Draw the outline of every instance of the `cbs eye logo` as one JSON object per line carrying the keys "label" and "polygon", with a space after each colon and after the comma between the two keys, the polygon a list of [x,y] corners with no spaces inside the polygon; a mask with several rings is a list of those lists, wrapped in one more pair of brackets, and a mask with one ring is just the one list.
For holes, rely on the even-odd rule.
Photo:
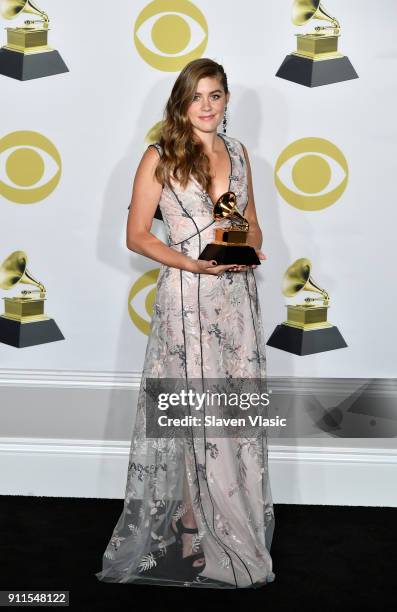
{"label": "cbs eye logo", "polygon": [[208,25],[202,12],[192,3],[187,0],[154,0],[143,9],[137,18],[134,29],[134,40],[137,51],[144,61],[158,70],[171,72],[179,71],[189,62],[202,56],[207,45],[208,39]]}
{"label": "cbs eye logo", "polygon": [[[160,268],[156,268],[148,271],[138,278],[131,288],[128,298],[128,309],[131,320],[142,333],[149,335],[150,332],[151,320],[156,293],[156,285]],[[150,290],[146,289],[152,286]],[[139,311],[145,315],[139,314]]]}
{"label": "cbs eye logo", "polygon": [[61,170],[62,164],[60,155],[53,143],[41,134],[33,131],[16,131],[0,139],[0,195],[15,203],[22,204],[31,204],[42,200],[51,194],[58,184],[61,176]]}
{"label": "cbs eye logo", "polygon": [[348,178],[348,167],[346,159],[338,147],[329,141],[324,139],[313,137],[309,137],[295,141],[283,150],[276,162],[274,174],[275,182],[278,191],[286,202],[298,209],[306,211],[317,211],[328,207],[335,203],[342,195],[347,186]]}

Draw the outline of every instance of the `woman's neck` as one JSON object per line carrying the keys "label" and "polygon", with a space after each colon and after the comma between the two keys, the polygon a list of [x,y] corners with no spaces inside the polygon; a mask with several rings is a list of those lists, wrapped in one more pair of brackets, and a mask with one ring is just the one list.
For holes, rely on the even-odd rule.
{"label": "woman's neck", "polygon": [[219,139],[216,131],[210,132],[206,132],[198,131],[194,130],[197,137],[202,141],[205,153],[213,153],[219,150]]}

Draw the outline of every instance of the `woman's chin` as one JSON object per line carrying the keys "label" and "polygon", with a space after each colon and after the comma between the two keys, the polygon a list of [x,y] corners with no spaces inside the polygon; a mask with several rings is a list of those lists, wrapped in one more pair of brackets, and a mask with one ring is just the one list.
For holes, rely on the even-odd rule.
{"label": "woman's chin", "polygon": [[208,133],[216,131],[218,127],[218,124],[212,122],[210,123],[206,123],[202,122],[204,123],[197,124],[193,127],[196,127],[200,131]]}

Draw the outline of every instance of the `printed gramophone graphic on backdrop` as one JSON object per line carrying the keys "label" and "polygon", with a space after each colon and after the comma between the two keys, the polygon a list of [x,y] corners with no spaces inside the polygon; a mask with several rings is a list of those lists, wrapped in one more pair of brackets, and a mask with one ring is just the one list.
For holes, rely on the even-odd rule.
{"label": "printed gramophone graphic on backdrop", "polygon": [[229,191],[219,197],[213,208],[213,219],[218,220],[229,219],[231,222],[231,227],[227,228],[219,228],[215,229],[215,240],[207,245],[199,256],[199,259],[209,260],[214,259],[219,264],[260,265],[261,263],[254,248],[246,244],[249,227],[249,222],[241,215],[237,209],[236,193]]}
{"label": "printed gramophone graphic on backdrop", "polygon": [[26,19],[23,26],[7,27],[7,44],[0,49],[0,74],[22,81],[54,75],[69,71],[58,51],[48,46],[49,16],[36,6],[32,0],[0,0],[0,15],[6,19],[11,19],[23,14],[33,15],[39,19]]}
{"label": "printed gramophone graphic on backdrop", "polygon": [[19,348],[42,344],[65,339],[55,321],[44,313],[44,302],[46,298],[46,290],[43,284],[34,278],[27,268],[27,254],[20,250],[12,253],[6,258],[0,266],[0,288],[8,290],[14,287],[19,283],[35,285],[38,289],[30,290],[23,290],[20,295],[12,297],[4,297],[5,305],[5,312],[0,315],[0,342]]}
{"label": "printed gramophone graphic on backdrop", "polygon": [[[347,345],[337,327],[327,321],[327,311],[329,307],[329,296],[327,292],[316,284],[311,275],[312,264],[308,258],[299,258],[290,266],[284,274],[282,292],[286,297],[293,297],[302,290],[315,292],[321,295],[313,298],[305,297],[305,304],[287,305],[287,320],[276,327],[266,344],[273,347],[301,356],[347,347]],[[314,304],[318,300],[322,300],[322,304]]]}
{"label": "printed gramophone graphic on backdrop", "polygon": [[292,22],[299,26],[305,25],[313,19],[329,21],[331,25],[314,27],[314,31],[303,34],[295,34],[297,38],[297,50],[286,56],[276,75],[281,78],[309,87],[314,87],[359,78],[348,57],[338,51],[338,39],[340,35],[340,25],[337,19],[328,14],[319,0],[295,0],[293,4],[292,17]]}

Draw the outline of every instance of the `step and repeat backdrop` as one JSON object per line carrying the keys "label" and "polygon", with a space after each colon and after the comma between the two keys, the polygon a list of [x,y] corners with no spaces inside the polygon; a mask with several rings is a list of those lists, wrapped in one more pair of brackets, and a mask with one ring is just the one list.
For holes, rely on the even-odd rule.
{"label": "step and repeat backdrop", "polygon": [[[382,0],[375,6],[368,0],[266,0],[249,0],[243,4],[233,0],[119,0],[111,5],[101,0],[0,1],[0,82],[2,106],[0,127],[0,368],[4,371],[50,370],[64,372],[140,372],[142,368],[160,264],[126,249],[126,223],[135,170],[147,145],[154,140],[166,101],[179,71],[192,59],[208,56],[225,66],[231,92],[227,133],[245,143],[251,160],[256,206],[264,238],[262,248],[268,259],[255,271],[267,338],[267,361],[269,376],[396,377],[396,328],[393,311],[396,296],[394,240],[396,231],[395,178],[397,171],[395,106],[397,90],[397,2]],[[154,218],[152,232],[165,241],[163,222]]]}

